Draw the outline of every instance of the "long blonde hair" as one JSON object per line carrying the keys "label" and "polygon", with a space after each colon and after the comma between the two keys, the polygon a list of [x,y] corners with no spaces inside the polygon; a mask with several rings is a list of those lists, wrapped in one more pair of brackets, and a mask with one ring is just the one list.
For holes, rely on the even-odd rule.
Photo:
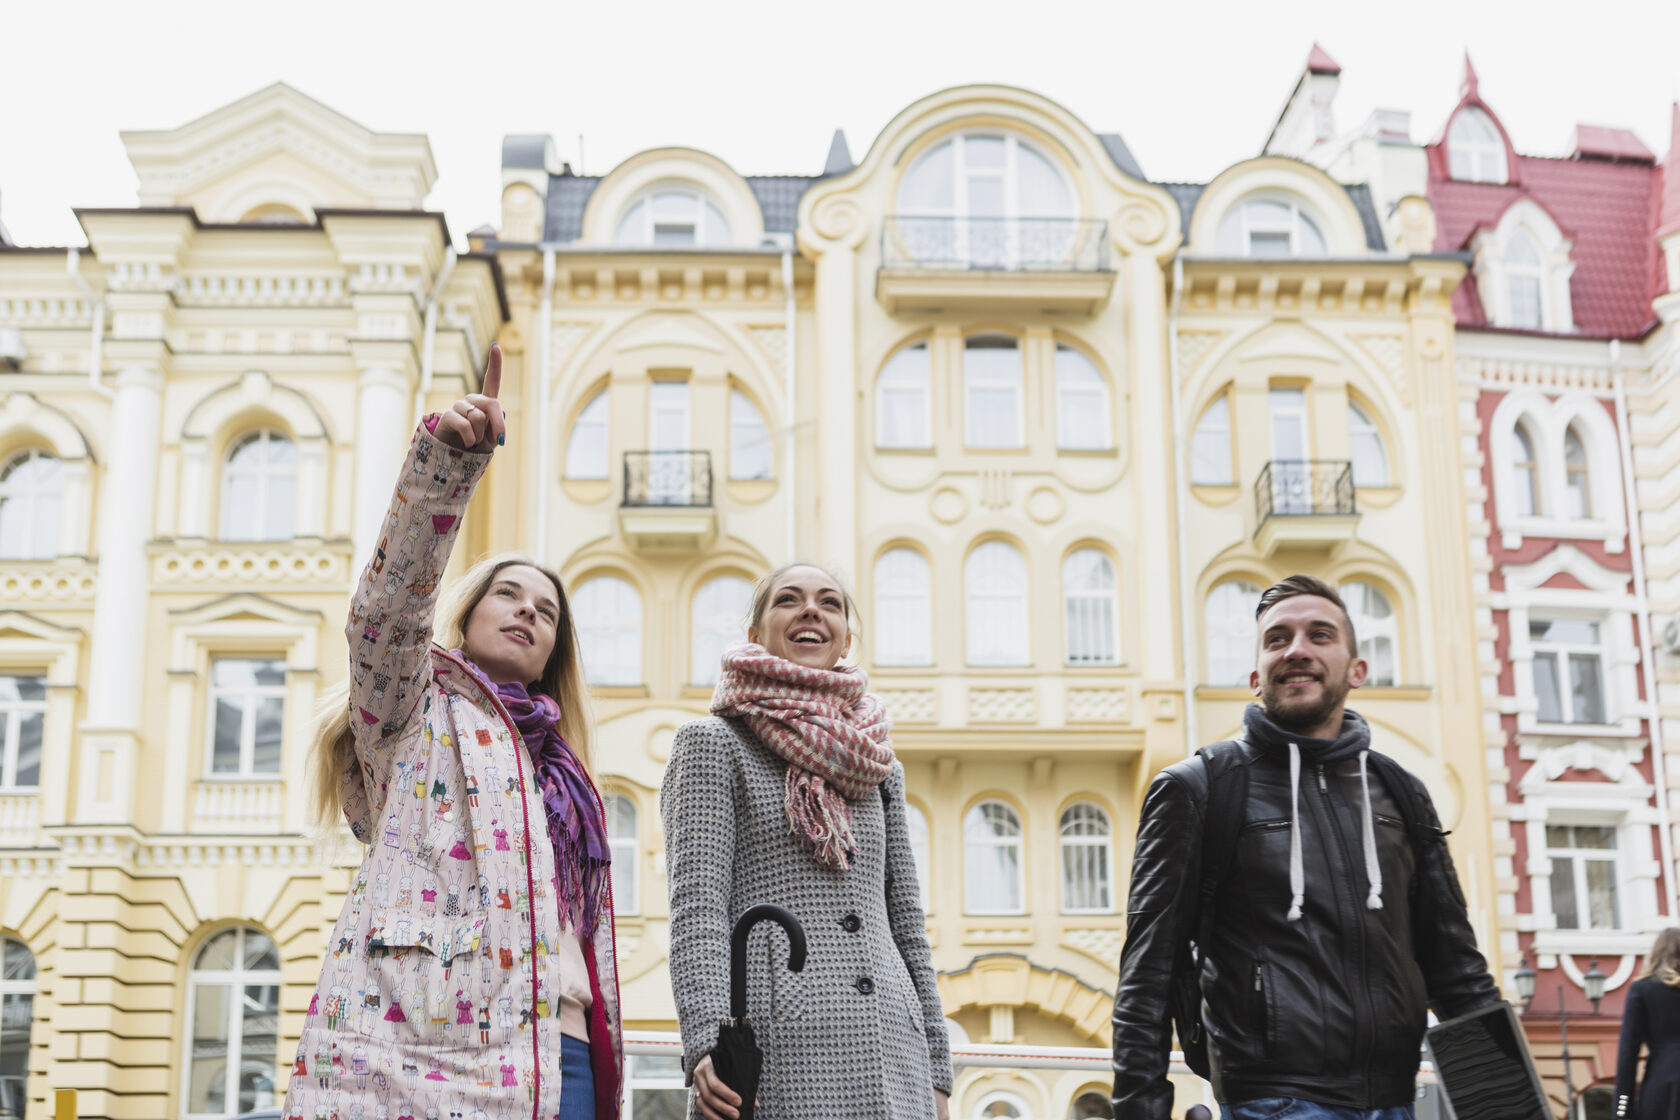
{"label": "long blonde hair", "polygon": [[[553,697],[561,705],[560,732],[587,770],[590,766],[593,726],[574,620],[563,584],[557,573],[524,554],[498,553],[476,563],[439,600],[433,639],[446,649],[462,648],[468,620],[502,569],[516,565],[528,566],[544,574],[554,586],[559,607],[554,647],[538,680],[532,684],[531,691]],[[340,783],[348,771],[359,766],[350,725],[349,677],[325,694],[317,711],[312,760],[312,802],[317,825],[324,830],[333,827],[345,811]]]}
{"label": "long blonde hair", "polygon": [[1670,927],[1662,930],[1657,934],[1650,952],[1647,956],[1645,969],[1640,978],[1656,977],[1664,984],[1671,987],[1680,987],[1680,928]]}

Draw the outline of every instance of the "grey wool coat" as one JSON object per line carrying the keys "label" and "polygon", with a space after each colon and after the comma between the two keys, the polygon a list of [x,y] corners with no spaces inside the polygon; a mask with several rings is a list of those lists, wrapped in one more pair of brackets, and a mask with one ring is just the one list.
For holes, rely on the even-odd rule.
{"label": "grey wool coat", "polygon": [[[716,1043],[719,1024],[729,1013],[729,934],[737,917],[755,903],[773,902],[789,908],[805,926],[809,953],[803,973],[787,971],[788,942],[780,927],[768,921],[755,927],[748,944],[748,1014],[766,1058],[757,1114],[762,1120],[929,1120],[935,1113],[934,1088],[949,1093],[954,1078],[904,813],[904,775],[898,763],[877,791],[851,802],[856,853],[845,873],[827,868],[790,831],[784,806],[786,762],[758,740],[743,720],[712,717],[687,723],[677,731],[660,796],[670,899],[670,967],[687,1077]],[[689,1116],[701,1116],[692,1090]]]}

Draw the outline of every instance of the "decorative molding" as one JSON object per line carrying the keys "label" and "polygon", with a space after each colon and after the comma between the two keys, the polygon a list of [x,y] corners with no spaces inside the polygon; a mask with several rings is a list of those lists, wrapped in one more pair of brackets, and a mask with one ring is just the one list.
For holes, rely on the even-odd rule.
{"label": "decorative molding", "polygon": [[1610,394],[1613,389],[1611,369],[1607,366],[1511,359],[1461,357],[1458,361],[1458,372],[1461,379],[1468,379],[1491,389],[1505,389],[1524,386],[1554,391],[1578,389],[1596,393]]}
{"label": "decorative molding", "polygon": [[972,945],[1028,945],[1034,943],[1035,939],[1032,928],[1026,925],[999,926],[971,927],[965,929],[961,939],[963,944]]}
{"label": "decorative molding", "polygon": [[33,296],[11,295],[0,297],[0,321],[9,321],[33,328],[42,328],[64,326],[84,326],[91,321],[93,305],[88,300],[54,295],[37,295]]}
{"label": "decorative molding", "polygon": [[0,567],[0,602],[79,602],[92,603],[95,597],[97,578],[97,565],[89,560],[57,560],[32,565],[25,562]]}
{"label": "decorative molding", "polygon": [[284,784],[276,779],[235,781],[206,778],[196,783],[191,829],[194,833],[236,834],[257,833],[271,836],[281,831],[284,802]]}
{"label": "decorative molding", "polygon": [[1037,720],[1037,698],[1034,689],[990,689],[974,688],[969,691],[969,719],[974,722],[1030,723]]}
{"label": "decorative molding", "polygon": [[1126,689],[1069,689],[1067,693],[1067,718],[1069,722],[1089,723],[1123,723],[1129,719],[1129,695]]}
{"label": "decorative molding", "polygon": [[1348,336],[1390,377],[1396,389],[1403,398],[1408,397],[1408,383],[1404,361],[1405,351],[1405,340],[1403,335],[1395,333],[1352,333]]}
{"label": "decorative molding", "polygon": [[600,323],[593,321],[557,321],[552,324],[550,335],[549,376],[553,379],[564,369],[586,337],[598,327]]}
{"label": "decorative molding", "polygon": [[182,303],[188,305],[241,306],[250,307],[292,305],[315,306],[344,304],[346,300],[346,277],[340,272],[305,274],[269,272],[246,273],[195,273],[185,276],[178,295]]}
{"label": "decorative molding", "polygon": [[156,547],[152,560],[152,578],[155,585],[169,585],[225,583],[241,587],[254,583],[299,585],[336,590],[348,589],[350,553],[349,541],[326,544],[296,544],[278,541],[271,544],[232,543],[228,542],[182,548],[172,544]]}
{"label": "decorative molding", "polygon": [[781,326],[750,326],[746,328],[748,336],[770,361],[772,367],[782,378],[785,384],[786,377],[787,341],[786,329]]}
{"label": "decorative molding", "polygon": [[1065,928],[1059,941],[1062,946],[1084,954],[1106,967],[1112,968],[1119,959],[1120,951],[1126,934],[1122,928]]}
{"label": "decorative molding", "polygon": [[0,790],[0,848],[30,847],[34,842],[39,825],[39,790],[35,788]]}
{"label": "decorative molding", "polygon": [[1178,333],[1179,363],[1178,373],[1181,383],[1189,380],[1198,365],[1211,349],[1231,332],[1225,331],[1210,331],[1181,329]]}
{"label": "decorative molding", "polygon": [[916,689],[912,690],[880,690],[877,694],[895,724],[922,723],[934,723],[937,718],[937,695],[934,689]]}

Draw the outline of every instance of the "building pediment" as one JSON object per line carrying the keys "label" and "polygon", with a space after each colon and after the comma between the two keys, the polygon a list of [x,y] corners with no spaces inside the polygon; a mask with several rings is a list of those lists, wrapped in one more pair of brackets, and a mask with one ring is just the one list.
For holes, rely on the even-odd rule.
{"label": "building pediment", "polygon": [[368,129],[284,83],[277,83],[172,130],[122,132],[122,140],[139,179],[139,201],[142,206],[191,206],[207,222],[266,221],[313,220],[316,208],[420,210],[437,174],[428,139],[422,134],[380,133]]}

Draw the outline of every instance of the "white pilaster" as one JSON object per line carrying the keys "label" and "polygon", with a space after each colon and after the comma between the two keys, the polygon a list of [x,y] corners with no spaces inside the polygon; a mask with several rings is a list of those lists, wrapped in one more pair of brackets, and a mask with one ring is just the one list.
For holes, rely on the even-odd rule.
{"label": "white pilaster", "polygon": [[388,510],[397,475],[401,467],[408,436],[409,403],[405,378],[385,367],[366,368],[360,378],[356,444],[353,572],[359,575],[375,548],[383,517]]}
{"label": "white pilaster", "polygon": [[207,511],[210,504],[210,496],[206,490],[208,443],[202,438],[182,439],[180,460],[181,464],[180,506],[177,523],[177,537],[184,539],[200,539],[206,536]]}
{"label": "white pilaster", "polygon": [[133,815],[126,799],[134,789],[146,645],[147,583],[147,544],[154,514],[160,426],[162,376],[153,370],[131,367],[117,374],[111,438],[99,514],[99,567],[89,664],[87,713],[77,792],[77,821],[119,823]]}

